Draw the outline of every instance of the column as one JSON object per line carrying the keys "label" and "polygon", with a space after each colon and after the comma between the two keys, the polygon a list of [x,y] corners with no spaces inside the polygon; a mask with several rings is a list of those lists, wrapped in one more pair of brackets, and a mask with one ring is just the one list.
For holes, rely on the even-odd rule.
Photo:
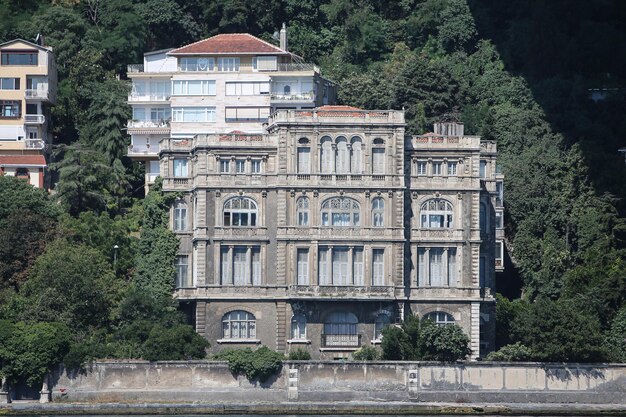
{"label": "column", "polygon": [[354,285],[353,268],[353,253],[354,247],[349,245],[348,250],[348,285]]}
{"label": "column", "polygon": [[445,279],[444,287],[445,286],[449,286],[449,274],[448,253],[448,247],[444,247],[443,250],[443,257],[442,261],[444,265],[443,266],[443,271]]}
{"label": "column", "polygon": [[424,270],[425,275],[424,280],[425,286],[429,286],[431,285],[430,274],[430,248],[426,247],[424,253],[424,263],[425,261]]}

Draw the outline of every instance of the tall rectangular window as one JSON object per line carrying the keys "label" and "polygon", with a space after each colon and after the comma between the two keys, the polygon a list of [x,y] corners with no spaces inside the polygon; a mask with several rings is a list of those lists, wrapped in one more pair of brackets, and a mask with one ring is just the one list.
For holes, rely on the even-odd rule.
{"label": "tall rectangular window", "polygon": [[243,247],[234,247],[233,250],[233,279],[234,285],[245,285],[249,283],[246,265],[248,264],[247,259],[247,248]]}
{"label": "tall rectangular window", "polygon": [[309,285],[309,253],[308,249],[302,249],[298,248],[297,251],[297,285]]}
{"label": "tall rectangular window", "polygon": [[318,267],[319,281],[319,285],[331,285],[329,262],[329,252],[330,252],[329,248],[320,248],[318,255]]}
{"label": "tall rectangular window", "polygon": [[332,253],[332,263],[333,281],[333,285],[344,286],[350,284],[348,271],[349,267],[348,260],[348,248],[344,248],[334,247]]}
{"label": "tall rectangular window", "polygon": [[431,248],[429,252],[430,252],[430,262],[429,266],[430,272],[430,285],[434,287],[439,287],[443,286],[444,273],[443,268],[443,248]]}
{"label": "tall rectangular window", "polygon": [[174,231],[187,231],[187,208],[186,204],[182,203],[177,203],[174,208]]}
{"label": "tall rectangular window", "polygon": [[188,177],[188,160],[186,159],[174,159],[173,163],[174,173],[174,177]]}
{"label": "tall rectangular window", "polygon": [[423,287],[428,286],[428,279],[426,275],[426,262],[427,264],[426,250],[423,248],[418,248],[417,251],[418,255],[417,266],[417,270],[418,276],[417,278],[418,286]]}
{"label": "tall rectangular window", "polygon": [[261,95],[268,94],[270,89],[269,82],[263,81],[259,82],[226,82],[225,87],[225,96],[242,96]]}
{"label": "tall rectangular window", "polygon": [[372,286],[381,286],[385,285],[384,280],[384,249],[374,249],[372,252],[372,260],[373,264],[372,275]]}
{"label": "tall rectangular window", "polygon": [[455,162],[448,162],[447,169],[447,175],[450,176],[456,176],[457,174],[457,163]]}
{"label": "tall rectangular window", "polygon": [[457,274],[457,265],[456,252],[456,248],[448,248],[448,274],[447,281],[448,285],[452,287],[456,286]]}
{"label": "tall rectangular window", "polygon": [[230,251],[228,247],[221,247],[221,285],[228,285],[232,284],[232,280],[230,256]]}
{"label": "tall rectangular window", "polygon": [[220,173],[229,173],[230,171],[230,161],[228,160],[221,160],[219,161]]}
{"label": "tall rectangular window", "polygon": [[192,58],[179,58],[179,70],[183,72],[196,72],[213,71],[215,63],[214,58],[198,57],[194,57]]}
{"label": "tall rectangular window", "polygon": [[310,147],[299,147],[297,150],[297,162],[298,166],[297,172],[301,174],[310,174]]}
{"label": "tall rectangular window", "polygon": [[437,176],[442,175],[442,162],[433,162],[431,166],[432,168],[432,174],[433,176]]}
{"label": "tall rectangular window", "polygon": [[245,173],[245,160],[236,160],[235,163],[236,168],[236,172],[237,174],[241,174]]}
{"label": "tall rectangular window", "polygon": [[176,257],[175,263],[176,279],[176,284],[178,288],[185,288],[190,286],[188,280],[188,255],[181,255]]}
{"label": "tall rectangular window", "polygon": [[487,162],[483,160],[480,161],[479,170],[479,174],[482,179],[486,178],[486,170]]}
{"label": "tall rectangular window", "polygon": [[258,56],[253,59],[253,68],[257,70],[269,70],[273,71],[277,69],[277,56]]}
{"label": "tall rectangular window", "polygon": [[254,247],[250,248],[252,260],[252,285],[256,286],[261,285],[261,277],[262,273],[261,268],[261,264],[260,247]]}
{"label": "tall rectangular window", "polygon": [[355,286],[361,286],[365,285],[364,280],[364,265],[363,252],[363,248],[353,248],[353,281]]}
{"label": "tall rectangular window", "polygon": [[254,160],[251,160],[251,171],[253,174],[257,174],[261,173],[261,160],[256,159],[252,159]]}
{"label": "tall rectangular window", "polygon": [[496,241],[495,248],[495,258],[496,266],[502,266],[503,264],[503,255],[504,249],[503,242],[501,241]]}
{"label": "tall rectangular window", "polygon": [[417,175],[420,176],[425,176],[427,173],[427,162],[425,161],[418,161],[417,164]]}
{"label": "tall rectangular window", "polygon": [[385,174],[385,148],[373,148],[372,151],[372,173],[376,175]]}

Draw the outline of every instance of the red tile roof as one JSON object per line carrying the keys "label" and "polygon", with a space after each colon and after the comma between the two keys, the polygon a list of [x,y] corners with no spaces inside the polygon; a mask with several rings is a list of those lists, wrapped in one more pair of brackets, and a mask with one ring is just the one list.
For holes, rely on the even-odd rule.
{"label": "red tile roof", "polygon": [[43,155],[0,155],[0,166],[35,166],[44,167],[47,165],[45,159]]}
{"label": "red tile roof", "polygon": [[287,54],[289,53],[269,43],[249,34],[241,33],[235,34],[220,34],[173,50],[168,53],[169,55],[190,54]]}

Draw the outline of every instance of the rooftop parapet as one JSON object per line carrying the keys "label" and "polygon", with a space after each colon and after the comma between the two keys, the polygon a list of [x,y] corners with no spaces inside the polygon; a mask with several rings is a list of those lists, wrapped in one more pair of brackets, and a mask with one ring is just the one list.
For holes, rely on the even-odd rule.
{"label": "rooftop parapet", "polygon": [[352,125],[365,124],[397,124],[404,125],[405,121],[403,111],[391,110],[364,110],[348,106],[323,106],[318,108],[309,110],[280,110],[271,115],[268,120],[268,130],[272,125],[284,123],[315,123],[320,122],[334,124],[348,124]]}

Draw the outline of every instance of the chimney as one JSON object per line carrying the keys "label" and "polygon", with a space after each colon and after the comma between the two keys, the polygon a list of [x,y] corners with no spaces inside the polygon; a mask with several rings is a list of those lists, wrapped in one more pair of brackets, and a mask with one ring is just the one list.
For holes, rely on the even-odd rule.
{"label": "chimney", "polygon": [[288,49],[287,32],[285,23],[283,23],[281,28],[279,38],[280,36],[280,49],[287,51]]}

